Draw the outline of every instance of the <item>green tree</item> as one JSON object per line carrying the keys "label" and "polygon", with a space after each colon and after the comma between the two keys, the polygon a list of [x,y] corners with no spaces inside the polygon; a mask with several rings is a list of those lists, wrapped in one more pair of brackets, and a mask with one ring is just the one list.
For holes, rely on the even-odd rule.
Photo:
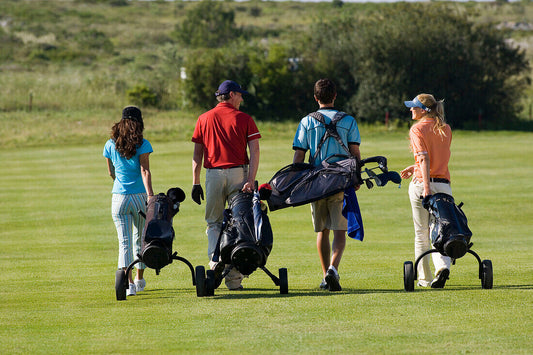
{"label": "green tree", "polygon": [[360,21],[334,19],[322,27],[321,36],[328,46],[308,46],[316,53],[306,53],[317,58],[322,57],[321,50],[344,70],[344,74],[334,71],[335,75],[332,79],[340,81],[349,74],[351,82],[345,88],[354,89],[346,105],[347,110],[357,113],[360,119],[370,121],[381,121],[389,110],[394,117],[407,115],[402,102],[422,92],[432,93],[438,98],[445,98],[447,119],[455,127],[471,127],[481,113],[485,123],[496,125],[504,118],[514,118],[519,110],[519,104],[524,87],[528,82],[526,75],[529,69],[524,52],[507,44],[503,33],[488,26],[476,26],[463,15],[455,13],[447,7],[436,4],[429,6],[422,4],[392,4],[380,11]]}
{"label": "green tree", "polygon": [[198,48],[202,47],[211,48],[215,48],[222,47],[230,41],[238,37],[238,31],[235,24],[235,14],[233,10],[227,9],[224,4],[218,1],[210,0],[202,0],[195,6],[188,11],[183,21],[175,26],[174,35],[180,43],[193,48]]}

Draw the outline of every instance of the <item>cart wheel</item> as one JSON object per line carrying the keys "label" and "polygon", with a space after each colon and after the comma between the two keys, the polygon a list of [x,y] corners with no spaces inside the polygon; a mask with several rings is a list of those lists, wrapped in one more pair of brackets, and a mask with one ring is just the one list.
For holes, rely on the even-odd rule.
{"label": "cart wheel", "polygon": [[493,285],[493,272],[491,260],[483,260],[481,265],[482,267],[481,280],[482,288],[485,289],[492,289]]}
{"label": "cart wheel", "polygon": [[202,297],[206,295],[206,277],[205,270],[204,266],[197,266],[195,269],[197,298],[198,297]]}
{"label": "cart wheel", "polygon": [[414,291],[414,272],[413,263],[410,261],[406,261],[404,264],[404,287],[405,291],[410,292]]}
{"label": "cart wheel", "polygon": [[280,294],[288,294],[288,280],[287,269],[285,268],[280,268],[279,271],[280,290]]}
{"label": "cart wheel", "polygon": [[205,290],[205,295],[208,296],[214,296],[215,284],[215,272],[212,270],[208,270],[206,271]]}
{"label": "cart wheel", "polygon": [[118,301],[122,300],[126,300],[126,296],[127,278],[125,271],[121,269],[120,269],[116,271],[115,286],[116,294],[116,298]]}

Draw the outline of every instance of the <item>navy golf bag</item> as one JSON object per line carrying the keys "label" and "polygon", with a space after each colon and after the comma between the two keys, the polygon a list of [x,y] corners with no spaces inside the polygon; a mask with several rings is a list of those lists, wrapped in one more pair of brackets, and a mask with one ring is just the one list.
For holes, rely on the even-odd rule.
{"label": "navy golf bag", "polygon": [[433,245],[433,249],[428,250],[417,257],[414,264],[410,261],[404,262],[404,289],[409,292],[414,291],[414,282],[417,278],[417,269],[419,263],[426,255],[437,252],[452,259],[453,264],[467,253],[471,254],[477,259],[479,266],[479,277],[483,289],[491,289],[493,286],[493,270],[491,260],[482,260],[471,248],[473,244],[470,241],[472,234],[467,224],[467,219],[461,208],[463,203],[456,205],[452,196],[444,193],[437,193],[425,197],[422,202],[423,207],[428,210],[430,214],[431,234],[431,241]]}
{"label": "navy golf bag", "polygon": [[191,272],[193,285],[196,285],[194,270],[192,264],[186,259],[177,255],[177,252],[172,253],[172,247],[175,234],[172,222],[173,218],[179,211],[180,204],[185,198],[184,192],[179,188],[170,188],[166,194],[160,193],[149,200],[147,205],[146,214],[139,210],[139,214],[146,219],[145,227],[143,231],[141,243],[141,252],[137,255],[137,259],[128,266],[126,270],[120,269],[116,271],[115,287],[117,300],[126,300],[126,291],[129,287],[127,276],[131,271],[136,263],[143,263],[149,268],[155,269],[158,276],[161,269],[175,260],[181,261],[187,265]]}
{"label": "navy golf bag", "polygon": [[225,221],[223,224],[223,230],[220,239],[220,255],[221,261],[225,264],[230,264],[234,265],[236,269],[244,275],[249,275],[259,267],[264,266],[271,251],[273,242],[273,235],[269,219],[265,210],[261,209],[261,218],[260,235],[256,237],[256,226],[254,220],[254,215],[252,205],[253,194],[249,193],[240,192],[229,201],[229,208],[225,210]]}
{"label": "navy golf bag", "polygon": [[183,191],[175,188],[168,191],[166,195],[161,193],[149,200],[146,212],[146,222],[142,238],[141,260],[148,267],[158,270],[169,264],[172,260],[172,245],[175,235],[174,229],[172,225],[172,219],[178,213],[180,204],[185,198]]}
{"label": "navy golf bag", "polygon": [[220,235],[211,261],[215,264],[214,269],[205,271],[204,266],[200,265],[196,267],[196,285],[198,297],[209,296],[214,296],[214,290],[220,285],[222,281],[234,268],[246,277],[259,268],[265,272],[280,289],[281,294],[288,294],[288,280],[286,268],[279,268],[279,278],[271,273],[265,266],[273,244],[273,235],[271,225],[267,213],[267,206],[260,201],[268,198],[258,191],[257,183],[253,194],[240,191],[228,202],[228,208],[224,210],[224,218]]}
{"label": "navy golf bag", "polygon": [[429,211],[431,216],[431,240],[434,247],[443,255],[448,256],[453,259],[459,258],[465,255],[469,247],[470,240],[472,233],[468,227],[466,216],[461,208],[463,203],[456,205],[452,196],[444,193],[437,193],[426,197],[423,201],[423,207]]}

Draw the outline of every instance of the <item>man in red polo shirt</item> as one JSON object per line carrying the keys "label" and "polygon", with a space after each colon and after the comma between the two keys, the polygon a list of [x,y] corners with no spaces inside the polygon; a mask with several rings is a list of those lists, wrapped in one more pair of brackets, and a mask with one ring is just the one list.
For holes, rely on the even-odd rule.
{"label": "man in red polo shirt", "polygon": [[[211,262],[223,222],[223,213],[227,202],[241,190],[247,192],[253,192],[259,161],[259,140],[261,136],[251,116],[238,110],[243,100],[242,94],[248,94],[235,81],[225,80],[214,94],[219,102],[216,107],[199,116],[195,128],[192,139],[195,144],[192,163],[193,177],[192,199],[199,205],[204,197],[200,179],[202,163],[206,171],[206,200],[205,219],[207,223],[208,253],[211,268],[215,268],[215,263]],[[233,268],[224,281],[230,290],[242,289],[241,283],[243,276]],[[247,146],[251,154],[248,159]]]}

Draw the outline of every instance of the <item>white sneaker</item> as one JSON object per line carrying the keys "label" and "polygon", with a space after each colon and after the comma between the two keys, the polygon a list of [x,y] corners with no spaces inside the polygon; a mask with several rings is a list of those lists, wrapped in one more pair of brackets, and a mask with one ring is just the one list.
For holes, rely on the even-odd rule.
{"label": "white sneaker", "polygon": [[137,280],[135,280],[135,284],[136,292],[140,292],[144,291],[146,284],[146,282],[144,278],[143,279]]}
{"label": "white sneaker", "polygon": [[430,286],[430,282],[425,280],[419,280],[417,283],[418,286],[421,287],[428,287]]}
{"label": "white sneaker", "polygon": [[128,297],[129,296],[133,296],[136,295],[136,287],[134,283],[130,283],[126,293]]}

